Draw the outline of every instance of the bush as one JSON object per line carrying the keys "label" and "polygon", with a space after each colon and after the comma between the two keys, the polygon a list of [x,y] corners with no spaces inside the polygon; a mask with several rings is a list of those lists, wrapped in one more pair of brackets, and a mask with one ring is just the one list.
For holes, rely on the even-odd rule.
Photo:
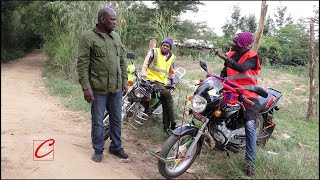
{"label": "bush", "polygon": [[21,50],[7,51],[3,49],[1,49],[1,62],[5,62],[4,63],[9,61],[12,60],[16,59],[21,58],[24,56],[24,52]]}

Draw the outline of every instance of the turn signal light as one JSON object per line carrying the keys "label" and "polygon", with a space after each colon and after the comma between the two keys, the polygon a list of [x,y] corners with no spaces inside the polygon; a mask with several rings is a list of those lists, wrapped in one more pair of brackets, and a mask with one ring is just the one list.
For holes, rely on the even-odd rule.
{"label": "turn signal light", "polygon": [[193,101],[192,100],[192,96],[189,96],[188,99],[189,102]]}
{"label": "turn signal light", "polygon": [[216,110],[215,112],[214,110],[214,116],[218,118],[221,116],[221,111],[220,110]]}
{"label": "turn signal light", "polygon": [[128,81],[128,86],[132,86],[133,85],[133,81]]}

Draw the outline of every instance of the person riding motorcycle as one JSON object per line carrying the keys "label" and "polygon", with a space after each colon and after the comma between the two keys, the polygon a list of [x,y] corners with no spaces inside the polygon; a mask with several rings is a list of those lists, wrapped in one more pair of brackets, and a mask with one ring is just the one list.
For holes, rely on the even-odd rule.
{"label": "person riding motorcycle", "polygon": [[[247,47],[254,42],[254,38],[251,32],[242,32],[235,35],[232,42],[230,52],[228,52],[226,57],[222,52],[220,48],[216,49],[216,53],[219,57],[225,61],[224,65],[225,65],[224,69],[221,72],[220,76],[232,81],[240,85],[245,88],[248,87],[258,85],[257,80],[258,73],[261,69],[257,53]],[[258,94],[245,90],[243,95],[247,98],[254,102],[254,106],[251,106],[246,103],[244,103],[246,110],[246,121],[245,125],[246,145],[246,150],[245,159],[247,163],[246,172],[247,176],[254,176],[254,166],[256,155],[256,139],[257,141],[255,122],[257,118],[259,111],[260,104],[258,100]]]}
{"label": "person riding motorcycle", "polygon": [[[149,51],[146,57],[146,60],[143,66],[141,73],[143,78],[148,81],[155,84],[157,89],[160,90],[160,100],[162,104],[163,112],[163,128],[164,132],[168,133],[175,129],[176,125],[174,116],[174,112],[173,108],[174,104],[172,96],[170,92],[167,88],[176,88],[173,81],[174,75],[174,65],[175,55],[171,52],[173,45],[173,39],[170,37],[166,37],[162,42],[160,48],[154,48]],[[145,105],[146,111],[147,114],[150,109],[148,109],[148,104]],[[171,80],[168,84],[168,77]]]}

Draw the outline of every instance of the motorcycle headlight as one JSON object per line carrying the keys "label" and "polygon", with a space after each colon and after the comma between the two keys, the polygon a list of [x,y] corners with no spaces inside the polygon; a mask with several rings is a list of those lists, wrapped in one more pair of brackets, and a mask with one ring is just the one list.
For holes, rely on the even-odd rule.
{"label": "motorcycle headlight", "polygon": [[140,92],[139,88],[138,88],[134,90],[134,95],[139,98],[143,98],[145,96]]}
{"label": "motorcycle headlight", "polygon": [[192,102],[192,106],[193,110],[197,112],[198,113],[200,113],[204,111],[206,107],[207,103],[206,99],[198,95],[194,95],[196,96],[193,96]]}

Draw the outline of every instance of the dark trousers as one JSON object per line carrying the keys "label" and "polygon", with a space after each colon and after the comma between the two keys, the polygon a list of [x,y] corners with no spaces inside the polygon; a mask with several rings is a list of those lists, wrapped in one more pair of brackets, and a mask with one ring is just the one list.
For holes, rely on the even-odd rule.
{"label": "dark trousers", "polygon": [[115,150],[119,150],[121,147],[121,124],[122,102],[122,96],[121,91],[117,93],[101,94],[94,94],[94,100],[91,107],[92,123],[92,127],[91,136],[92,140],[93,148],[97,153],[102,153],[104,150],[104,146],[105,142],[103,138],[103,119],[105,110],[108,110],[109,115],[110,131],[110,135],[111,143],[108,149]]}
{"label": "dark trousers", "polygon": [[169,90],[165,88],[164,84],[163,84],[159,82],[153,82],[160,91],[160,100],[162,104],[163,112],[163,126],[164,130],[169,129],[170,127],[170,125],[175,125],[174,110],[174,104],[172,96]]}

